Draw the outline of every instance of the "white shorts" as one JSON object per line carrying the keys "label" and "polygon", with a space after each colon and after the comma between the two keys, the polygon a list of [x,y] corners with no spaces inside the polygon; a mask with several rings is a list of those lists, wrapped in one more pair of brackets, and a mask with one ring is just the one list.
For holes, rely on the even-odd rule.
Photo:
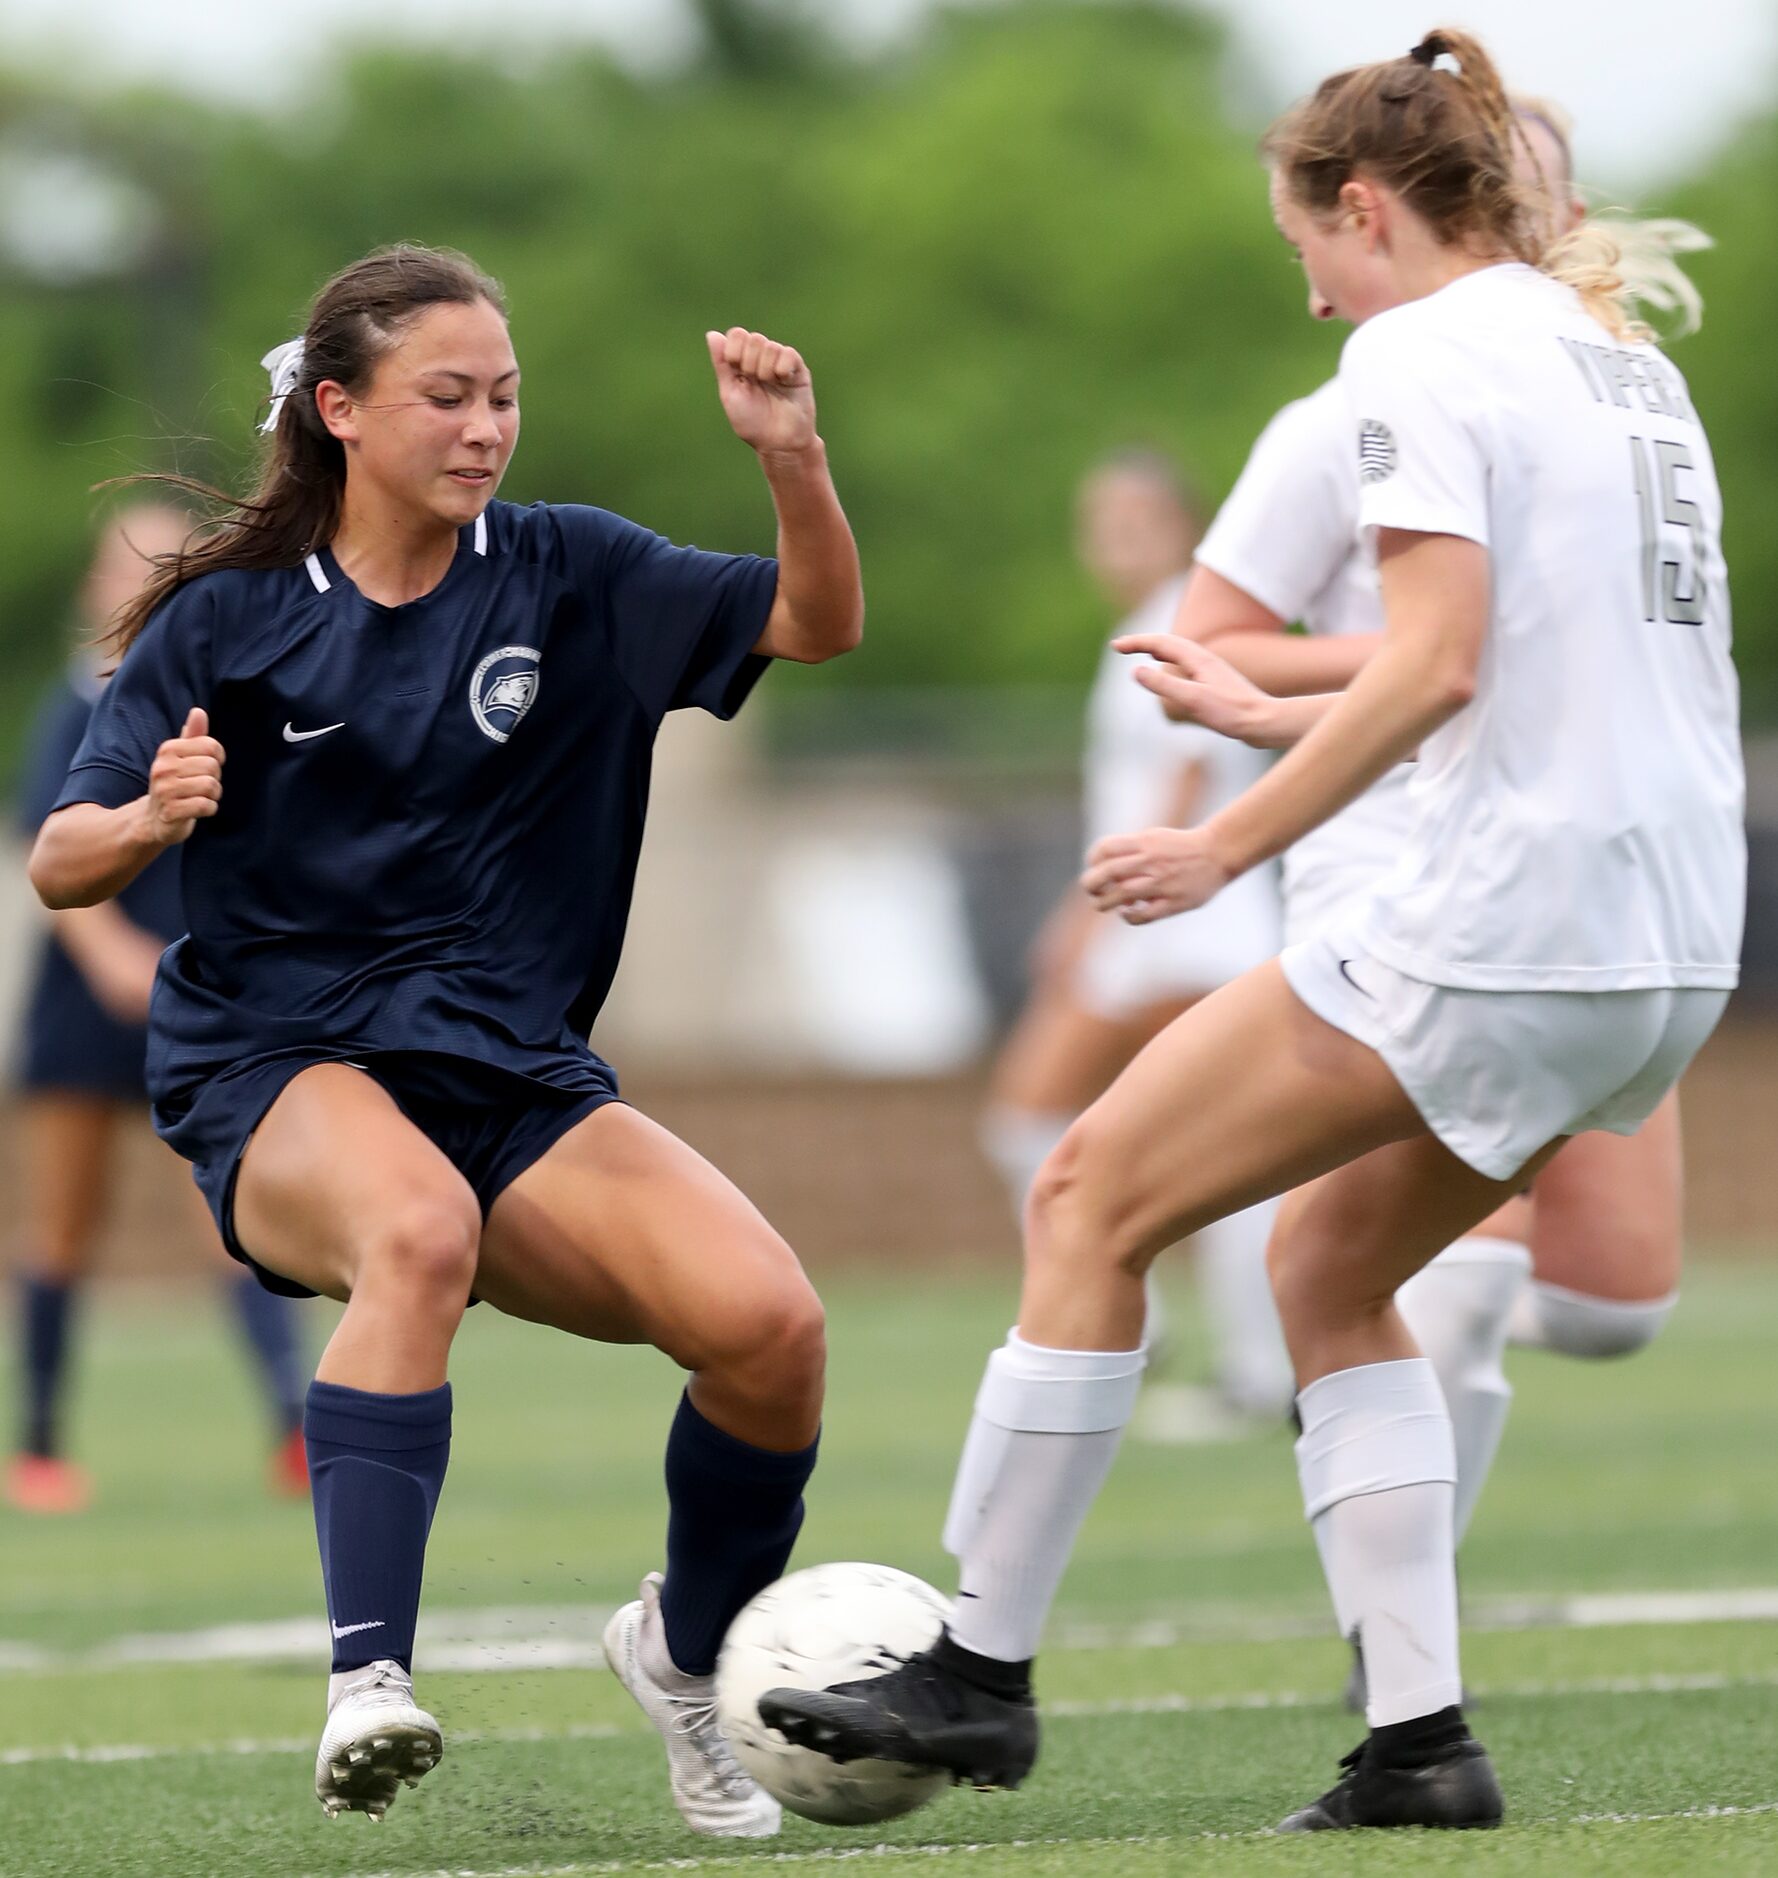
{"label": "white shorts", "polygon": [[1264,900],[1257,893],[1213,902],[1205,909],[1141,926],[1130,926],[1114,916],[1104,917],[1088,942],[1074,972],[1074,992],[1083,1008],[1102,1018],[1119,1022],[1156,1003],[1184,1001],[1217,989],[1277,955],[1278,932],[1275,904],[1268,889]]}
{"label": "white shorts", "polygon": [[1320,863],[1305,869],[1286,866],[1283,905],[1283,945],[1289,949],[1350,922],[1354,913],[1364,908],[1375,895],[1380,881],[1388,875],[1388,864],[1380,866],[1366,857],[1354,857],[1348,864]]}
{"label": "white shorts", "polygon": [[1595,1129],[1630,1135],[1646,1120],[1715,1027],[1730,994],[1721,988],[1688,988],[1600,992],[1478,991],[1424,983],[1401,974],[1336,936],[1318,937],[1286,949],[1279,961],[1292,990],[1316,1015],[1379,1053],[1435,1136],[1463,1161],[1490,1179],[1507,1180],[1550,1140]]}

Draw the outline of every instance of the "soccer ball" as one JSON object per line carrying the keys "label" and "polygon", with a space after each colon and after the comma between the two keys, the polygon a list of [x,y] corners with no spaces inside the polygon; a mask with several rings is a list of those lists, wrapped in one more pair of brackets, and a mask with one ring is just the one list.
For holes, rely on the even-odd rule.
{"label": "soccer ball", "polygon": [[950,1781],[947,1772],[876,1759],[839,1763],[821,1753],[793,1745],[760,1719],[757,1704],[762,1694],[775,1687],[817,1689],[882,1673],[935,1642],[951,1611],[948,1601],[930,1585],[904,1572],[874,1563],[830,1563],[795,1572],[763,1590],[736,1616],[723,1644],[716,1673],[718,1720],[739,1761],[763,1788],[789,1809],[811,1820],[838,1825],[875,1824],[910,1812],[936,1796]]}

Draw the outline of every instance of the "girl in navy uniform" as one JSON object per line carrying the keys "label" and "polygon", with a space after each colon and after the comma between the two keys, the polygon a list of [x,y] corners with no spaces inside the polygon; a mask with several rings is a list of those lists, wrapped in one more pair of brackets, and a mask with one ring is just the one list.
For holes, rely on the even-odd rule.
{"label": "girl in navy uniform", "polygon": [[[64,1452],[62,1409],[70,1363],[74,1313],[108,1199],[118,1126],[127,1112],[143,1105],[148,1001],[159,954],[184,931],[176,860],[168,855],[145,869],[112,904],[58,913],[38,946],[22,1020],[17,1075],[24,1156],[25,1255],[19,1277],[20,1434],[3,1483],[7,1504],[30,1514],[81,1511],[91,1495],[87,1476]],[[216,1248],[213,1258],[231,1276],[228,1286],[273,1412],[277,1442],[268,1475],[273,1491],[299,1494],[307,1490],[301,1424],[306,1376],[292,1302],[268,1294]],[[190,529],[190,517],[166,506],[137,505],[113,517],[101,535],[80,599],[84,633],[100,633],[140,590],[155,554],[176,550]],[[32,736],[20,804],[20,829],[30,839],[55,803],[102,687],[92,652],[84,647],[43,701]],[[200,1232],[216,1244],[206,1220]]]}
{"label": "girl in navy uniform", "polygon": [[728,1620],[789,1558],[814,1457],[823,1386],[823,1312],[793,1255],[742,1195],[689,1148],[619,1100],[614,1075],[585,1042],[616,966],[644,819],[652,738],[667,710],[694,705],[732,716],[772,657],[819,662],[858,643],[863,607],[855,548],[826,467],[808,372],[796,352],[740,327],[706,336],[724,412],[758,457],[778,514],[777,560],[685,550],[600,509],[494,502],[518,435],[518,372],[499,287],[461,255],[403,245],[368,255],[321,289],[301,339],[268,356],[275,396],[262,477],[198,545],[167,563],[118,631],[125,655],[30,862],[33,884],[51,907],[103,900],[180,842],[189,935],[163,961],[152,1007],[149,1077],[158,1129],[191,1161],[229,1247],[276,1290],[325,1293],[347,1304],[307,1399],[307,1445],[335,1655],[315,1787],[327,1811],[381,1812],[442,1753],[438,1724],[415,1702],[410,1670],[425,1542],[451,1438],[448,1349],[470,1298],[592,1339],[653,1342],[691,1375],[668,1439],[666,1568],[607,1629],[609,1659],[665,1740],[675,1803],[697,1830],[752,1837],[776,1831],[779,1809],[740,1772],[714,1723],[711,1671]]}

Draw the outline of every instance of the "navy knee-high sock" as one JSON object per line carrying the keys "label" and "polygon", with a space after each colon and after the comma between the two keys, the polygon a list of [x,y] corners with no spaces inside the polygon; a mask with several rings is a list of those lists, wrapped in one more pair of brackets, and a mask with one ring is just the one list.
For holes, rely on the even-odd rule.
{"label": "navy knee-high sock", "polygon": [[23,1391],[22,1452],[47,1458],[59,1453],[58,1406],[67,1363],[69,1326],[76,1290],[73,1283],[27,1274],[20,1281],[20,1368]]}
{"label": "navy knee-high sock", "polygon": [[228,1279],[225,1284],[254,1357],[281,1433],[287,1435],[303,1426],[307,1372],[298,1331],[297,1300],[268,1291],[249,1272]]}
{"label": "navy knee-high sock", "polygon": [[449,1384],[415,1394],[378,1394],[317,1381],[308,1390],[305,1431],[312,1497],[333,1641],[332,1669],[335,1673],[390,1657],[410,1672],[428,1533],[444,1478],[449,1453],[452,1393]]}
{"label": "navy knee-high sock", "polygon": [[760,1449],[712,1425],[683,1395],[670,1432],[665,1466],[669,1503],[666,1576],[661,1596],[667,1648],[675,1666],[688,1675],[709,1675],[730,1622],[750,1597],[783,1574],[803,1519],[802,1491],[815,1466],[818,1442],[790,1453]]}

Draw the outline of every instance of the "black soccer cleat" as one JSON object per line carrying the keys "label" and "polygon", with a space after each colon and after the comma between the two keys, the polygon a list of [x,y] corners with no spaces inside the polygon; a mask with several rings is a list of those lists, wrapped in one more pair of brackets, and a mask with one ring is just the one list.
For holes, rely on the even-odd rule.
{"label": "black soccer cleat", "polygon": [[1037,1759],[1039,1731],[1037,1713],[1022,1666],[993,1689],[961,1672],[958,1661],[983,1663],[945,1637],[883,1675],[812,1691],[783,1687],[767,1691],[757,1702],[761,1719],[793,1743],[841,1762],[878,1758],[948,1771],[955,1783],[983,1789],[1013,1789],[1025,1780]]}
{"label": "black soccer cleat", "polygon": [[1483,1746],[1465,1731],[1462,1738],[1425,1755],[1386,1760],[1377,1752],[1375,1735],[1343,1759],[1341,1780],[1318,1800],[1288,1816],[1276,1830],[1284,1832],[1406,1827],[1478,1829],[1499,1827],[1505,1814],[1502,1795],[1490,1761]]}

